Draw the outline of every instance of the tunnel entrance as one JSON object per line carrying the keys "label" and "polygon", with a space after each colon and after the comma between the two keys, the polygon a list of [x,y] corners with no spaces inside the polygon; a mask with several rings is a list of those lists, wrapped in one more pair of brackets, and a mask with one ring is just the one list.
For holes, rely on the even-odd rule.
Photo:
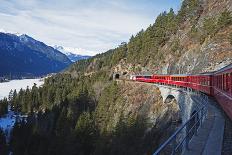
{"label": "tunnel entrance", "polygon": [[168,95],[164,102],[165,103],[169,103],[173,101],[174,100],[176,100],[174,96],[172,95]]}
{"label": "tunnel entrance", "polygon": [[116,75],[115,73],[114,79],[119,79],[120,77],[121,76],[117,73]]}

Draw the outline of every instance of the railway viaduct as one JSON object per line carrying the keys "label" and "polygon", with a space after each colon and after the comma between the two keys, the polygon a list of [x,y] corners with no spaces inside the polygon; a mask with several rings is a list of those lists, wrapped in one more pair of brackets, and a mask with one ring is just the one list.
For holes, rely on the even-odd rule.
{"label": "railway viaduct", "polygon": [[[214,105],[216,104],[214,100],[206,95],[198,92],[193,91],[189,89],[179,88],[172,87],[163,85],[155,84],[159,89],[164,103],[171,99],[176,99],[180,109],[180,115],[182,123],[183,128],[179,135],[173,136],[175,137],[184,137],[188,134],[188,130],[192,127],[188,125],[189,124],[184,125],[185,122],[191,120],[192,116],[203,107],[205,107],[207,111],[207,115],[204,118],[202,123],[199,122],[199,127],[196,134],[192,136],[187,148],[182,146],[181,150],[182,154],[187,155],[196,155],[200,154],[207,155],[220,155],[222,151],[222,147],[224,130],[224,124],[225,120],[223,115],[219,109]],[[175,141],[175,143],[181,143],[180,138],[179,140],[175,139],[170,140],[170,142]],[[196,117],[200,118],[203,113],[197,113]],[[165,147],[160,153],[165,152]],[[183,146],[186,145],[184,141]]]}
{"label": "railway viaduct", "polygon": [[[200,109],[203,105],[203,104],[207,104],[206,96],[200,93],[191,91],[191,90],[184,89],[161,85],[155,84],[159,89],[161,93],[162,98],[164,103],[171,99],[176,99],[177,102],[179,106],[180,111],[180,115],[182,122],[185,122],[190,119],[191,115]],[[198,96],[198,100],[197,98]],[[204,101],[203,99],[204,97]]]}

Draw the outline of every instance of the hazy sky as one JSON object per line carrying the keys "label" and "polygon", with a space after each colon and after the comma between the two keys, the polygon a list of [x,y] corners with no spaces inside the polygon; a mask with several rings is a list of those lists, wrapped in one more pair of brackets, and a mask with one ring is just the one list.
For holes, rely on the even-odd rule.
{"label": "hazy sky", "polygon": [[168,10],[172,7],[177,11],[180,7],[181,0],[0,0],[0,29],[12,32],[16,32],[28,34],[34,38],[44,42],[49,45],[59,45],[67,47],[73,47],[85,49],[83,54],[91,54],[100,53],[112,48],[117,47],[121,42],[125,41],[127,42],[131,35],[136,33],[142,29],[147,27],[154,22],[157,15],[163,11]]}

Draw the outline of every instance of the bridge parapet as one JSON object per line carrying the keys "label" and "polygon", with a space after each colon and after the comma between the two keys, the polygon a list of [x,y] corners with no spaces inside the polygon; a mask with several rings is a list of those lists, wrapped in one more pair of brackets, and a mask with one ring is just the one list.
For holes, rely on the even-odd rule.
{"label": "bridge parapet", "polygon": [[[177,131],[162,145],[160,147],[153,155],[157,155],[164,151],[167,153],[172,154],[179,153],[183,152],[187,147],[188,150],[188,144],[193,135],[197,133],[198,128],[202,125],[202,122],[206,115],[207,111],[206,107],[208,100],[207,96],[199,92],[191,91],[187,89],[179,88],[175,88],[167,86],[154,84],[160,89],[161,94],[163,98],[163,102],[171,95],[176,99],[178,104],[180,108],[180,112],[181,118],[183,123]],[[198,97],[200,98],[200,100],[195,98]]]}

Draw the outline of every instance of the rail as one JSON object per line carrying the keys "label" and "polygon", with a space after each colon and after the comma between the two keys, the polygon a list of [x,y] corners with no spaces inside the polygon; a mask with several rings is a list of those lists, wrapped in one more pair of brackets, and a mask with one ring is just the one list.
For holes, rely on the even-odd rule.
{"label": "rail", "polygon": [[[203,103],[201,107],[202,108],[199,108],[197,112],[192,115],[189,120],[182,125],[172,136],[159,147],[153,155],[157,155],[170,154],[172,155],[179,154],[184,150],[182,149],[189,149],[189,143],[193,136],[197,134],[198,130],[202,125],[202,123],[207,113],[206,104],[208,101],[208,99],[206,95],[203,99]],[[184,137],[181,133],[185,132],[186,130],[186,134],[184,134]],[[183,136],[182,138],[180,137]]]}

